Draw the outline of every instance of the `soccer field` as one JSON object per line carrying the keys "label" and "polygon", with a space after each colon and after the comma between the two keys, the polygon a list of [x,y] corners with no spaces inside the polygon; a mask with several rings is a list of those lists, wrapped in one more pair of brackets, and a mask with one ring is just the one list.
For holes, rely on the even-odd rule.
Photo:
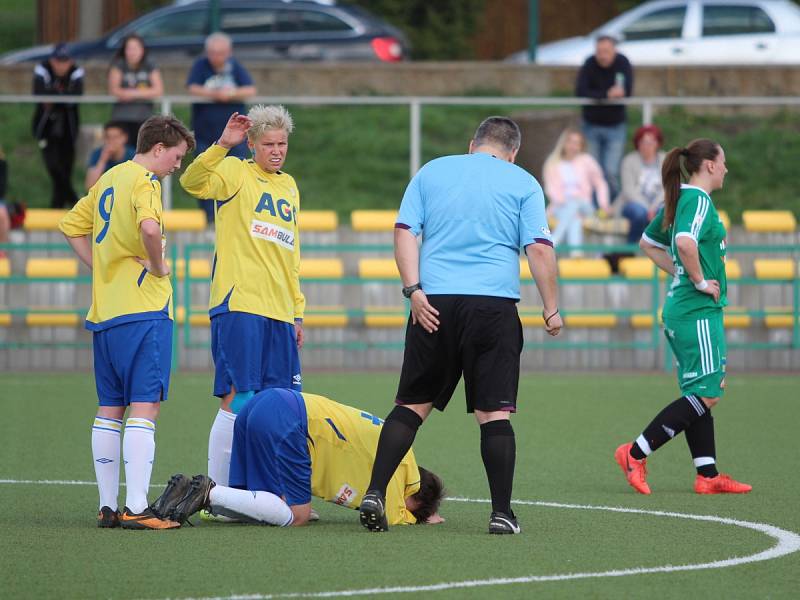
{"label": "soccer field", "polygon": [[[638,496],[627,485],[611,455],[618,444],[637,436],[656,411],[678,395],[673,377],[666,375],[539,374],[522,377],[519,412],[514,418],[518,453],[514,495],[523,535],[488,536],[488,489],[479,453],[479,431],[472,417],[463,413],[463,394],[459,390],[446,414],[435,414],[420,431],[415,446],[418,463],[442,475],[450,497],[442,506],[443,525],[395,527],[387,534],[370,534],[360,527],[357,512],[314,500],[322,521],[301,529],[203,523],[173,531],[98,530],[95,525],[96,493],[89,440],[96,399],[91,374],[0,374],[3,418],[0,422],[0,542],[2,549],[0,596],[8,598],[247,598],[383,596],[389,591],[423,594],[438,598],[709,597],[796,598],[800,589],[800,478],[797,473],[798,376],[730,376],[726,397],[714,411],[720,469],[755,487],[748,496],[696,496],[692,491],[694,472],[683,435],[657,452],[649,462],[652,497]],[[208,431],[218,405],[210,396],[211,376],[206,374],[174,375],[170,395],[159,419],[151,501],[172,473],[204,472]],[[386,416],[391,406],[397,375],[368,373],[324,374],[306,374],[304,389]]]}

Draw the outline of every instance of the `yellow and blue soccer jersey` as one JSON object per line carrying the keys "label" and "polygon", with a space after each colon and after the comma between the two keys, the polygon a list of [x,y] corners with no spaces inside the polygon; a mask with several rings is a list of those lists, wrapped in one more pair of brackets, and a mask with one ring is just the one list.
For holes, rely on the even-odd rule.
{"label": "yellow and blue soccer jersey", "polygon": [[[327,501],[356,509],[359,505],[369,482],[382,424],[381,420],[366,412],[340,404],[322,396],[302,393],[305,402],[308,420],[308,446],[311,459],[311,482],[312,494]],[[386,496],[386,514],[389,525],[416,523],[416,519],[405,506],[405,498],[419,491],[420,477],[413,450],[409,450],[388,485]]]}
{"label": "yellow and blue soccer jersey", "polygon": [[86,319],[87,330],[99,331],[128,322],[172,318],[172,287],[169,277],[156,277],[146,271],[135,259],[147,259],[147,254],[140,235],[140,224],[147,219],[152,219],[161,225],[163,235],[161,187],[156,176],[136,162],[128,161],[107,171],[89,191],[59,223],[59,229],[68,237],[90,236],[92,248],[92,303]]}
{"label": "yellow and blue soccer jersey", "polygon": [[188,193],[200,199],[213,199],[216,203],[216,249],[212,271],[210,316],[232,311],[245,312],[287,322],[303,317],[305,302],[299,283],[300,252],[297,219],[300,201],[299,192],[294,179],[285,172],[269,173],[263,170],[253,161],[226,157],[227,149],[214,144],[195,159],[180,178],[181,184]]}

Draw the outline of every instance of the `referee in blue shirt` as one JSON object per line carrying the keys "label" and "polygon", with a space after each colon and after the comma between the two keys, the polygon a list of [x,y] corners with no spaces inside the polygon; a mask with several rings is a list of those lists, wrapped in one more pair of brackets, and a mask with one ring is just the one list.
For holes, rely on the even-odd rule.
{"label": "referee in blue shirt", "polygon": [[[545,212],[544,194],[535,178],[514,163],[522,138],[517,124],[507,117],[489,117],[480,124],[469,146],[469,154],[442,157],[427,164],[413,177],[403,197],[395,230],[395,257],[404,287],[402,293],[412,304],[406,332],[405,353],[395,405],[383,425],[368,491],[360,505],[361,523],[371,531],[386,531],[385,500],[386,486],[413,442],[418,429],[433,408],[445,409],[462,374],[465,382],[467,411],[474,413],[481,429],[481,452],[491,492],[492,506],[489,533],[520,533],[520,527],[510,506],[516,453],[514,433],[508,416],[515,411],[523,336],[516,305],[519,300],[519,254],[523,248],[543,302],[545,330],[557,336],[563,324],[557,308],[556,260]],[[421,234],[421,248],[416,239]]]}

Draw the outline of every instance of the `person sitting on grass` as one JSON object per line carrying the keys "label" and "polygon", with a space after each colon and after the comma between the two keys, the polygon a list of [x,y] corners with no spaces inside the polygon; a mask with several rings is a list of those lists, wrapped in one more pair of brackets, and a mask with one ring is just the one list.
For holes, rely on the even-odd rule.
{"label": "person sitting on grass", "polygon": [[[340,404],[325,397],[282,388],[271,388],[256,394],[236,417],[229,481],[230,487],[218,485],[205,474],[190,479],[181,474],[174,475],[151,509],[164,518],[183,523],[193,514],[203,509],[240,521],[281,526],[298,526],[307,524],[311,520],[311,495],[342,506],[357,509],[365,492],[383,421],[364,411]],[[413,450],[409,450],[390,482],[386,497],[386,514],[390,524],[440,523],[445,521],[437,512],[444,493],[442,481],[436,474],[417,466]]]}

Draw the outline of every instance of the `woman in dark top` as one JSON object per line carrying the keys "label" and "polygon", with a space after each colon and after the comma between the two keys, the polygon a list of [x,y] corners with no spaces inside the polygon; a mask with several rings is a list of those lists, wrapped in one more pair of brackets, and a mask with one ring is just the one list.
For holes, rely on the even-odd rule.
{"label": "woman in dark top", "polygon": [[153,114],[153,104],[151,100],[163,95],[163,83],[160,71],[147,59],[147,51],[143,39],[135,34],[125,37],[110,66],[108,80],[109,93],[117,98],[118,102],[113,108],[111,120],[123,124],[128,134],[129,143],[135,147],[139,128],[143,122]]}

